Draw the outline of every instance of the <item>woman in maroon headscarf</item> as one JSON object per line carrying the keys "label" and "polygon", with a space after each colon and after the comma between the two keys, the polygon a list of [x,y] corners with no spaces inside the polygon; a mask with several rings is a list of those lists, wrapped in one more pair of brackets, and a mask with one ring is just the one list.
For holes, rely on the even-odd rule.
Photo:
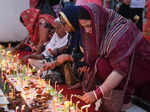
{"label": "woman in maroon headscarf", "polygon": [[[15,51],[22,49],[20,48],[26,48],[26,47],[29,49],[24,51],[28,50],[27,51],[37,52],[37,53],[41,51],[41,49],[44,44],[45,43],[50,40],[51,37],[54,30],[53,31],[54,23],[55,18],[53,16],[46,14],[40,14],[40,10],[32,8],[30,9],[28,9],[22,12],[20,18],[21,21],[26,28],[28,32],[28,36],[25,39],[25,40],[20,43],[14,50]],[[25,55],[27,53],[28,55],[28,52],[22,52],[22,51],[20,52],[19,50],[19,55],[20,53],[21,57]],[[30,55],[31,52],[29,52]]]}
{"label": "woman in maroon headscarf", "polygon": [[[135,58],[131,78],[129,82],[128,90],[132,91],[137,88],[149,83],[150,85],[150,78],[149,74],[150,72],[149,68],[150,62],[150,45],[143,37],[141,32],[137,28],[134,23],[129,20],[127,20],[114,12],[110,10],[106,10],[97,6],[93,4],[94,5],[85,6],[81,8],[79,20],[80,25],[84,28],[83,35],[83,39],[82,37],[84,47],[85,61],[90,66],[90,70],[84,74],[84,80],[82,84],[83,88],[88,91],[94,89],[95,80],[98,79],[102,83],[100,87],[91,92],[86,93],[83,97],[83,100],[88,103],[93,103],[98,97],[98,99],[102,97],[107,93],[108,93],[113,89],[123,85],[128,74],[130,62],[130,58],[135,48]],[[90,17],[86,19],[86,11],[87,11]]]}
{"label": "woman in maroon headscarf", "polygon": [[[128,91],[127,89],[128,94],[133,92],[133,90],[139,87],[145,86],[145,84],[150,84],[150,75],[149,77],[150,71],[149,67],[150,65],[150,44],[144,39],[142,34],[133,22],[122,17],[115,12],[111,10],[100,7],[95,4],[90,4],[87,6],[80,6],[79,23],[82,29],[82,39],[84,51],[84,60],[88,67],[84,67],[83,72],[84,70],[84,75],[82,83],[78,83],[73,87],[82,87],[84,91],[89,91],[83,95],[82,99],[87,103],[92,103],[101,98],[108,93],[109,93],[115,88],[122,88],[126,81],[128,75],[129,67],[131,59],[131,55],[135,49],[135,57],[130,82],[129,80]],[[62,23],[68,23],[64,20],[68,17],[64,16],[66,17],[61,19]],[[65,60],[65,55],[61,57],[59,61]],[[96,82],[101,83],[96,90]],[[66,10],[67,13],[67,7]]]}

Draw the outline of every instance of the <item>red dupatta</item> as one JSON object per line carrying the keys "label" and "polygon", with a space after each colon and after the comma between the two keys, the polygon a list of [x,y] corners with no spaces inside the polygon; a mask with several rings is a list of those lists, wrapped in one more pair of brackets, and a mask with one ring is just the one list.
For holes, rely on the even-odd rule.
{"label": "red dupatta", "polygon": [[30,8],[36,8],[36,7],[38,4],[40,0],[29,0],[29,4]]}
{"label": "red dupatta", "polygon": [[30,37],[30,39],[32,42],[33,43],[36,45],[38,43],[39,39],[39,21],[42,17],[44,19],[53,26],[54,26],[54,22],[55,18],[53,16],[45,14],[40,15],[40,11],[39,9],[31,8],[29,9],[28,9],[22,12],[21,16],[23,20],[23,23],[28,31],[28,33]]}

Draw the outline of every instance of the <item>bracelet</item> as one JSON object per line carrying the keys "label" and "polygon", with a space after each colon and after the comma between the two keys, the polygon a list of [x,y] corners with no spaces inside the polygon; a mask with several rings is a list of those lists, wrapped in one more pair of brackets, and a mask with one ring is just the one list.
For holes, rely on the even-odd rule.
{"label": "bracelet", "polygon": [[94,97],[95,95],[96,100],[98,100],[97,96],[95,92],[96,91],[93,91]]}
{"label": "bracelet", "polygon": [[95,92],[97,99],[99,99],[103,97],[104,95],[104,93],[101,87],[98,87],[95,91]]}

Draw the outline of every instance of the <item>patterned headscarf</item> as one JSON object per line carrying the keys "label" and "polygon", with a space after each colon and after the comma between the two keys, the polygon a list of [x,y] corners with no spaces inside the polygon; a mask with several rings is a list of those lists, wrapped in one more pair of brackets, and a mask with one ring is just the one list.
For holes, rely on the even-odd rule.
{"label": "patterned headscarf", "polygon": [[30,9],[31,8],[36,8],[36,7],[38,4],[40,0],[29,0]]}
{"label": "patterned headscarf", "polygon": [[39,38],[39,33],[38,35],[39,31],[39,21],[42,17],[43,18],[53,26],[54,24],[54,20],[56,19],[52,16],[45,14],[40,15],[40,10],[33,8],[28,9],[26,10],[21,13],[21,17],[23,21],[23,23],[28,31],[30,37],[32,42],[36,44],[38,42]]}

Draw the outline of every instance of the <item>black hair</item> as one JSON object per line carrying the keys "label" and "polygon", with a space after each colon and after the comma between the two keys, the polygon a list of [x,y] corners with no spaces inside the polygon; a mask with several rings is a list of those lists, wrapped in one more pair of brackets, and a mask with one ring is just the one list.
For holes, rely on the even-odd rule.
{"label": "black hair", "polygon": [[84,19],[88,20],[92,18],[91,17],[89,13],[85,8],[81,7],[79,9],[79,13],[78,18],[80,19]]}
{"label": "black hair", "polygon": [[20,16],[20,21],[23,25],[24,23],[23,18]]}

